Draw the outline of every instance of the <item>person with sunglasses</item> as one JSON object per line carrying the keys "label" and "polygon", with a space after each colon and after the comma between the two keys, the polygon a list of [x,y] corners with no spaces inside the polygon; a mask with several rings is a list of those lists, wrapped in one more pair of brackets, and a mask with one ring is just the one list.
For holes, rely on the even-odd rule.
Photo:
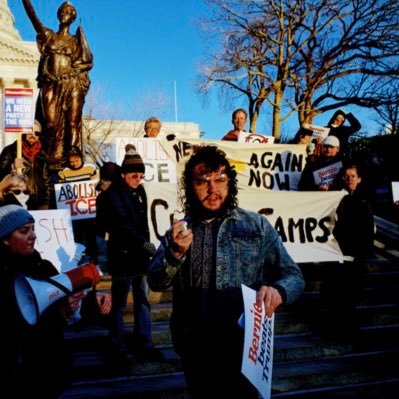
{"label": "person with sunglasses", "polygon": [[[148,297],[149,291],[146,277],[149,261],[155,251],[155,247],[150,241],[150,237],[147,213],[147,197],[143,182],[145,171],[145,166],[143,160],[131,143],[125,147],[126,152],[121,167],[121,180],[114,181],[108,189],[103,193],[104,227],[109,236],[107,253],[109,272],[112,276],[112,284],[111,291],[113,302],[111,314],[110,333],[113,349],[113,361],[118,362],[122,366],[127,365],[130,360],[129,350],[139,358],[161,360],[162,354],[154,348],[152,338],[150,308]],[[132,289],[133,297],[134,330],[130,342],[126,342],[123,316],[126,308],[128,295]]]}
{"label": "person with sunglasses", "polygon": [[12,204],[18,205],[23,207],[27,210],[27,202],[30,195],[30,191],[28,187],[28,178],[24,175],[20,175],[16,173],[11,173],[6,175],[0,183],[0,206]]}
{"label": "person with sunglasses", "polygon": [[50,201],[52,194],[52,186],[50,182],[50,177],[46,155],[42,148],[42,144],[40,139],[41,129],[41,124],[35,119],[33,126],[33,133],[22,134],[22,158],[17,158],[17,141],[15,141],[3,149],[0,155],[0,181],[8,174],[14,172],[23,174],[27,176],[29,181],[30,195],[28,203],[28,209],[33,210],[38,210],[49,209],[50,205]]}

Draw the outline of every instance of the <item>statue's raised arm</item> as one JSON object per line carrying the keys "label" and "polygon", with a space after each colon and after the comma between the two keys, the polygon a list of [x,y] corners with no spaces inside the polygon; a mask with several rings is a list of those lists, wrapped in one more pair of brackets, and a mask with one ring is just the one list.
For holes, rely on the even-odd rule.
{"label": "statue's raised arm", "polygon": [[93,58],[81,26],[77,29],[75,34],[70,34],[70,27],[76,19],[77,12],[74,6],[68,1],[63,2],[57,10],[57,16],[59,23],[58,31],[45,27],[38,18],[30,0],[22,0],[27,14],[37,33],[36,42],[41,56],[38,68],[38,86],[40,90],[36,110],[36,117],[43,125],[43,146],[48,158],[49,163],[56,169],[62,169],[70,150],[74,146],[83,149],[82,130],[82,115],[85,98],[90,85],[88,74],[93,65]]}
{"label": "statue's raised arm", "polygon": [[38,18],[33,6],[30,0],[22,0],[25,10],[29,18],[30,19],[35,30],[38,33],[43,30],[44,27],[39,18]]}

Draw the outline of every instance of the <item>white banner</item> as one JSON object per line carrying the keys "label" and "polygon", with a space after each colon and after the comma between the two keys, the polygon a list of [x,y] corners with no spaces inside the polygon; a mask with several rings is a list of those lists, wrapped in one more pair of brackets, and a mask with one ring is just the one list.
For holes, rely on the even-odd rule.
{"label": "white banner", "polygon": [[66,183],[60,183],[54,185],[57,209],[66,209],[70,214],[71,219],[74,220],[94,218],[96,214],[96,202],[97,192],[95,188],[98,183],[99,179],[92,179],[90,180]]}
{"label": "white banner", "polygon": [[[322,192],[292,192],[266,191],[259,189],[239,190],[238,198],[240,207],[264,214],[279,233],[287,250],[295,262],[343,261],[344,258],[337,243],[332,234],[335,218],[335,213],[339,203],[346,192],[342,191]],[[181,206],[177,199],[175,184],[163,184],[145,183],[149,206],[149,220],[151,235],[151,241],[157,246],[160,238],[170,226],[174,214],[182,211]]]}
{"label": "white banner", "polygon": [[169,156],[177,165],[177,175],[179,176],[186,162],[192,154],[192,148],[194,145],[207,144],[213,144],[225,152],[230,162],[235,165],[238,176],[239,188],[245,189],[250,188],[259,188],[263,190],[288,191],[296,191],[299,179],[306,162],[306,145],[302,144],[284,144],[260,145],[257,143],[244,143],[216,140],[187,139],[170,141],[162,140],[161,143],[166,152]]}
{"label": "white banner", "polygon": [[244,285],[241,285],[244,304],[244,317],[245,333],[242,364],[241,371],[257,389],[264,399],[269,399],[271,396],[274,338],[274,313],[270,319],[265,314],[264,306],[257,306],[256,301],[256,291]]}
{"label": "white banner", "polygon": [[155,138],[119,137],[115,141],[115,146],[116,152],[115,159],[117,164],[121,165],[125,154],[125,146],[128,144],[133,144],[136,148],[137,151],[143,159],[145,166],[145,176],[144,181],[148,182],[171,183],[176,183],[176,167],[174,163],[165,152],[160,140]]}

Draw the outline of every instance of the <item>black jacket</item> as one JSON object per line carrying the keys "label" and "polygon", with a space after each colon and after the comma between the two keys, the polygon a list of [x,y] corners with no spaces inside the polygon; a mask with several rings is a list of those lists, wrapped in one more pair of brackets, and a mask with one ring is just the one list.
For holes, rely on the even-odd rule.
{"label": "black jacket", "polygon": [[[344,114],[342,111],[339,110],[334,113],[327,126],[330,128],[329,134],[338,138],[340,142],[340,150],[341,154],[347,154],[348,150],[348,145],[349,137],[361,129],[361,125],[357,118],[351,113]],[[337,127],[333,127],[332,124],[336,116],[341,115],[345,118],[343,125]],[[349,122],[349,126],[344,124],[347,120]]]}
{"label": "black jacket", "polygon": [[[50,178],[45,153],[41,150],[37,155],[32,165],[28,160],[24,159],[24,168],[23,172],[29,179],[29,185],[32,192],[27,204],[29,210],[36,210],[43,206],[49,205],[52,192],[52,186],[50,183]],[[12,167],[17,155],[17,141],[5,147],[4,148],[0,155],[0,181],[8,174],[12,172]]]}
{"label": "black jacket", "polygon": [[50,306],[41,316],[37,324],[32,326],[25,322],[20,313],[16,300],[14,289],[14,280],[17,273],[36,279],[43,279],[58,274],[57,270],[50,262],[41,259],[40,254],[36,252],[29,256],[24,257],[12,253],[5,247],[1,248],[0,266],[0,307],[2,311],[2,326],[0,330],[0,340],[3,344],[1,357],[2,369],[2,395],[5,391],[5,398],[12,399],[27,397],[55,398],[57,394],[63,390],[67,382],[66,372],[71,363],[66,351],[64,351],[63,334],[66,322],[56,310],[56,307]]}
{"label": "black jacket", "polygon": [[102,208],[105,214],[104,227],[105,231],[109,232],[108,253],[108,264],[110,268],[109,272],[113,275],[131,275],[145,273],[147,270],[150,257],[143,245],[148,242],[150,237],[147,216],[147,197],[142,184],[135,190],[130,189],[124,182],[118,184],[114,183],[103,194],[103,199]]}
{"label": "black jacket", "polygon": [[337,209],[337,221],[333,231],[334,236],[338,242],[344,255],[353,256],[358,260],[362,260],[372,255],[374,244],[374,219],[370,204],[364,196],[360,193],[360,188],[343,197]]}

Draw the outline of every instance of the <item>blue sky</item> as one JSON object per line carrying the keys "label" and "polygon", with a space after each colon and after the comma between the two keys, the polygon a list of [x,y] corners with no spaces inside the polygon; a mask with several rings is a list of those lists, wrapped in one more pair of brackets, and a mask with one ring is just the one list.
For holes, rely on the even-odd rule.
{"label": "blue sky", "polygon": [[[198,22],[210,13],[204,0],[71,0],[78,13],[78,17],[71,30],[74,34],[80,20],[90,47],[94,57],[94,66],[90,73],[91,85],[90,94],[98,98],[97,101],[107,105],[113,119],[143,120],[148,116],[148,112],[157,114],[164,121],[174,122],[177,114],[178,122],[191,122],[199,124],[207,139],[220,139],[231,127],[231,113],[234,108],[246,107],[246,103],[235,102],[231,109],[221,109],[216,94],[209,96],[205,104],[202,96],[196,91],[195,82],[198,76],[198,66],[212,47],[213,43],[209,43],[201,33]],[[44,25],[54,30],[58,30],[57,9],[63,0],[31,0],[38,16]],[[23,40],[35,41],[35,32],[24,10],[20,0],[7,0],[15,19],[15,25]],[[282,130],[287,134],[294,134],[298,126],[295,116]],[[258,124],[258,132],[269,134],[267,121],[263,118]],[[331,114],[314,119],[314,124],[321,125],[326,124]],[[366,114],[357,110],[353,110],[365,127]],[[101,106],[94,105],[95,113],[100,111]],[[152,112],[151,107],[159,107],[159,112]],[[107,117],[102,110],[98,117]],[[177,108],[175,104],[175,85],[176,90]]]}

